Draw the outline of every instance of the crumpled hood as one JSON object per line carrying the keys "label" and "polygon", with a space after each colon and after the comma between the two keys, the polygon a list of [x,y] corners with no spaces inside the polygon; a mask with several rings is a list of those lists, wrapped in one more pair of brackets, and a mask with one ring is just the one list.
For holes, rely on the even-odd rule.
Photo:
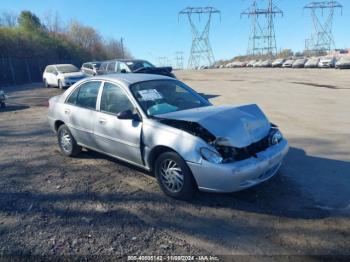
{"label": "crumpled hood", "polygon": [[248,105],[236,107],[230,106],[211,106],[179,111],[158,115],[159,118],[195,122],[199,124],[213,134],[216,138],[217,145],[234,146],[232,147],[242,148],[258,141],[267,136],[271,127],[270,123],[267,118],[258,106],[254,104]]}

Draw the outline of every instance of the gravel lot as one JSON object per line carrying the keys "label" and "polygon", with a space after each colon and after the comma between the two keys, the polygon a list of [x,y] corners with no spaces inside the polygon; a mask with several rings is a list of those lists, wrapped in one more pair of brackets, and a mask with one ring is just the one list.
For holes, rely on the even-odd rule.
{"label": "gravel lot", "polygon": [[278,175],[269,181],[255,188],[232,194],[217,194],[199,193],[195,199],[189,202],[178,201],[164,196],[158,187],[156,180],[149,174],[121,162],[90,151],[85,151],[77,158],[65,158],[60,154],[55,136],[48,127],[44,103],[50,97],[60,93],[59,89],[44,89],[41,84],[26,85],[7,89],[11,97],[7,109],[0,111],[0,254],[73,255],[111,255],[115,257],[130,255],[170,254],[183,255],[195,254],[210,255],[307,255],[350,255],[350,71],[326,70],[253,69],[247,68],[175,72],[179,78],[207,97],[216,105],[257,103],[274,123],[278,124],[289,141],[291,149]]}

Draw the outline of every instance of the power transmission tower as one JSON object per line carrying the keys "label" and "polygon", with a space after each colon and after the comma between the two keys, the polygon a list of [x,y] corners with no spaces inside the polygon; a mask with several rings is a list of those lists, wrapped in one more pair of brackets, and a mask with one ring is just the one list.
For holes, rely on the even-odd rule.
{"label": "power transmission tower", "polygon": [[175,53],[175,59],[176,65],[176,69],[182,70],[184,67],[184,65],[183,60],[184,60],[183,56],[183,52],[179,51],[178,51],[176,52]]}
{"label": "power transmission tower", "polygon": [[160,57],[158,57],[158,66],[160,67],[171,66],[171,62],[169,58],[164,56]]}
{"label": "power transmission tower", "polygon": [[259,8],[256,0],[252,0],[252,5],[247,9],[241,13],[241,16],[248,16],[251,20],[251,24],[249,40],[248,49],[247,53],[251,55],[268,55],[272,56],[276,55],[277,51],[277,47],[274,26],[274,19],[277,14],[283,16],[283,11],[273,4],[273,0],[268,0],[268,4],[267,8]]}
{"label": "power transmission tower", "polygon": [[[335,10],[338,8],[342,10],[343,6],[339,3],[335,1],[325,1],[321,2],[312,2],[305,6],[304,5],[304,9],[310,9],[313,23],[314,31],[310,38],[305,40],[305,51],[310,54],[316,54],[323,53],[329,51],[333,48],[335,48],[335,44],[333,36],[333,22]],[[325,12],[329,13],[326,19],[321,18]]]}
{"label": "power transmission tower", "polygon": [[[211,66],[215,61],[212,49],[209,40],[209,36],[211,20],[214,14],[219,14],[220,16],[220,11],[212,7],[188,7],[180,11],[178,15],[183,15],[187,16],[191,27],[192,35],[192,44],[188,64],[188,68],[195,69],[202,65],[206,65]],[[200,21],[200,17],[203,16],[207,19],[203,30],[199,30],[199,25],[194,22],[194,16],[198,16]],[[201,63],[204,62],[204,64]]]}
{"label": "power transmission tower", "polygon": [[163,56],[159,56],[161,57],[158,57],[158,66],[161,67],[166,65],[166,63],[167,57]]}

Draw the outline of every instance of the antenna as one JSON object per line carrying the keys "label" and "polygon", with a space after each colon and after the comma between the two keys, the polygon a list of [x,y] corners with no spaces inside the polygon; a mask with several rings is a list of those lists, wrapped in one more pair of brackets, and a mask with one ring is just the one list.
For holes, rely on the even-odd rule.
{"label": "antenna", "polygon": [[[204,64],[211,66],[215,61],[213,53],[209,40],[209,34],[212,15],[216,14],[220,15],[220,11],[212,7],[188,7],[179,12],[179,16],[183,15],[187,16],[191,27],[192,35],[192,44],[188,64],[188,69],[195,69]],[[205,26],[203,30],[199,30],[199,25],[194,22],[193,17],[197,14],[200,22],[201,16],[206,18]]]}
{"label": "antenna", "polygon": [[[341,4],[335,1],[324,1],[320,2],[312,2],[303,7],[309,10],[310,10],[313,23],[313,32],[310,38],[305,40],[305,52],[310,55],[323,53],[329,51],[333,48],[335,49],[335,43],[333,35],[333,22],[335,10],[338,8],[342,11],[343,7]],[[327,11],[328,15],[326,19],[321,18]]]}
{"label": "antenna", "polygon": [[[250,32],[249,41],[247,52],[250,55],[266,55],[273,56],[277,54],[277,46],[275,33],[274,26],[274,18],[277,14],[283,16],[283,11],[273,4],[273,0],[268,0],[268,4],[267,8],[259,8],[256,0],[252,0],[252,5],[247,9],[241,13],[241,16],[248,16],[251,20]],[[262,26],[263,22],[266,24]]]}

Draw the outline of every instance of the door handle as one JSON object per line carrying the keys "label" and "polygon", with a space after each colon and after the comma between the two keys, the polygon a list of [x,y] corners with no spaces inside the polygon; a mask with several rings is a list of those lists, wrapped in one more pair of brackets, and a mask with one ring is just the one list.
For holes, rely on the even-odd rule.
{"label": "door handle", "polygon": [[70,114],[70,110],[68,109],[66,109],[64,110],[65,114]]}
{"label": "door handle", "polygon": [[107,122],[106,119],[102,118],[101,118],[98,120],[100,124],[105,124]]}

